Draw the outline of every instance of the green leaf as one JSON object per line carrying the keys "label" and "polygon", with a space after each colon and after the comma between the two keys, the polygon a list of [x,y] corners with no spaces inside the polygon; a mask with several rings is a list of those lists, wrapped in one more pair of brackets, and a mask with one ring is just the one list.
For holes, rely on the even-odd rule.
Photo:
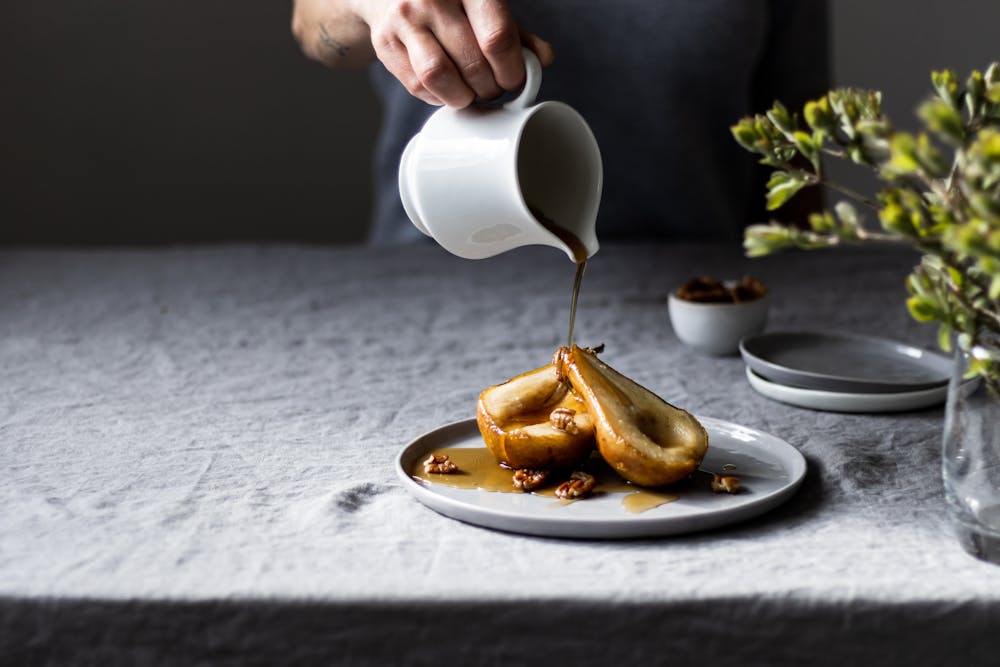
{"label": "green leaf", "polygon": [[997,301],[1000,297],[1000,274],[992,276],[988,292],[989,299],[993,301]]}
{"label": "green leaf", "polygon": [[931,144],[929,137],[925,134],[921,133],[917,138],[917,142],[915,148],[915,157],[924,173],[931,178],[943,178],[947,175],[950,168],[950,164],[936,147]]}
{"label": "green leaf", "polygon": [[939,72],[932,72],[931,76],[932,82],[941,100],[948,104],[952,109],[958,109],[960,104],[960,92],[957,78],[954,72],[950,70],[944,70]]}
{"label": "green leaf", "polygon": [[992,276],[1000,274],[1000,261],[995,258],[987,256],[981,256],[978,263],[978,267],[985,275]]}
{"label": "green leaf", "polygon": [[848,155],[853,162],[857,164],[866,165],[870,163],[862,145],[858,144],[853,144],[848,147]]}
{"label": "green leaf", "polygon": [[917,110],[918,115],[930,129],[940,136],[957,144],[962,144],[965,134],[965,128],[961,113],[952,105],[940,99],[933,98],[921,104]]}
{"label": "green leaf", "polygon": [[913,172],[920,168],[920,164],[917,160],[917,142],[913,135],[906,132],[897,132],[889,143],[890,156],[888,166],[894,170],[904,174]]}
{"label": "green leaf", "polygon": [[940,349],[945,352],[951,352],[952,350],[951,336],[952,332],[952,328],[947,324],[942,324],[938,330],[937,341]]}
{"label": "green leaf", "polygon": [[836,230],[836,223],[831,213],[827,211],[822,211],[809,214],[808,221],[811,228],[818,233],[828,233]]}
{"label": "green leaf", "polygon": [[775,101],[771,109],[766,114],[768,119],[782,132],[786,134],[792,134],[797,128],[793,118],[790,114],[785,106],[779,101]]}
{"label": "green leaf", "polygon": [[965,280],[964,276],[958,269],[948,266],[946,270],[949,277],[955,285],[961,288]]}
{"label": "green leaf", "polygon": [[879,218],[884,228],[890,231],[907,236],[915,236],[918,232],[913,226],[910,215],[906,209],[898,203],[891,202],[884,205],[879,212]]}
{"label": "green leaf", "polygon": [[968,196],[968,201],[974,211],[979,215],[985,218],[991,218],[1000,217],[1000,197],[992,196],[987,193],[975,193]]}
{"label": "green leaf", "polygon": [[840,220],[842,229],[842,235],[846,235],[852,237],[856,237],[858,229],[861,227],[861,222],[857,212],[853,205],[846,201],[840,201],[834,206],[838,219]]}
{"label": "green leaf", "polygon": [[925,274],[922,272],[918,272],[909,275],[906,282],[907,288],[911,295],[917,296],[926,295],[930,289],[930,285]]}
{"label": "green leaf", "polygon": [[789,229],[776,223],[750,225],[746,229],[744,235],[744,248],[747,256],[752,257],[764,256],[785,248],[793,247],[795,244]]}
{"label": "green leaf", "polygon": [[817,100],[807,102],[804,107],[803,114],[807,123],[814,131],[831,134],[835,131],[835,126],[828,99],[824,97]]}
{"label": "green leaf", "polygon": [[756,148],[755,143],[758,139],[758,135],[755,129],[753,120],[749,118],[744,118],[730,128],[731,133],[737,142],[745,149],[752,152],[756,152]]}
{"label": "green leaf", "polygon": [[986,91],[985,96],[988,101],[993,104],[1000,104],[1000,84],[993,84],[988,87]]}
{"label": "green leaf", "polygon": [[970,357],[964,375],[963,374],[964,379],[971,379],[978,376],[985,375],[988,373],[989,365],[983,360]]}
{"label": "green leaf", "polygon": [[989,128],[981,131],[977,136],[976,141],[970,152],[976,155],[981,155],[983,160],[989,162],[1000,162],[1000,131]]}
{"label": "green leaf", "polygon": [[800,190],[808,184],[804,179],[797,178],[785,171],[776,171],[772,175],[767,185],[768,190],[766,198],[766,207],[768,211],[778,209]]}
{"label": "green leaf", "polygon": [[966,110],[970,116],[974,116],[980,113],[982,104],[985,98],[986,87],[981,73],[977,70],[973,70],[966,83],[966,91],[965,96]]}
{"label": "green leaf", "polygon": [[918,321],[923,322],[930,322],[943,319],[941,311],[937,304],[933,301],[926,297],[920,296],[911,296],[906,303],[909,311],[912,317]]}
{"label": "green leaf", "polygon": [[817,152],[817,148],[813,142],[811,137],[808,133],[801,131],[795,131],[793,134],[793,140],[796,146],[802,154],[809,158]]}
{"label": "green leaf", "polygon": [[856,124],[857,135],[864,150],[868,163],[873,165],[884,162],[890,156],[889,143],[891,128],[884,119],[863,119]]}
{"label": "green leaf", "polygon": [[856,114],[850,102],[851,92],[849,89],[838,89],[828,92],[828,98],[833,116],[837,125],[844,134],[849,138],[853,138],[855,134],[854,125]]}
{"label": "green leaf", "polygon": [[996,83],[1000,82],[1000,62],[993,62],[986,70],[984,74],[984,80],[988,83]]}

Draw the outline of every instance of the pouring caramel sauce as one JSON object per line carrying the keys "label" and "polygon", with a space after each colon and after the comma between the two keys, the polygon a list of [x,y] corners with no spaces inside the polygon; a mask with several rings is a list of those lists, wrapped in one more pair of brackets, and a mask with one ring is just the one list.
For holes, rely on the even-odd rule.
{"label": "pouring caramel sauce", "polygon": [[[424,470],[423,459],[418,458],[409,469],[410,476],[424,483],[443,485],[454,488],[506,493],[526,493],[551,498],[557,506],[573,504],[579,499],[559,499],[554,491],[569,476],[570,470],[553,470],[548,480],[542,485],[530,491],[523,491],[513,485],[514,470],[499,464],[487,447],[467,448],[440,448],[429,451],[427,455],[444,456],[458,467],[458,471],[447,474],[428,473]],[[670,491],[643,488],[621,478],[596,451],[579,468],[595,477],[596,484],[589,497],[623,493],[622,506],[627,513],[638,514],[678,500],[680,495],[694,491],[711,491],[712,474],[699,470],[681,482],[671,485]],[[576,268],[571,298],[567,346],[572,347],[579,293],[588,257],[586,247],[575,234],[560,226],[535,207],[528,208],[541,225],[561,240],[571,251]],[[524,415],[524,425],[545,421],[549,415]]]}
{"label": "pouring caramel sauce", "polygon": [[531,213],[545,229],[553,234],[569,247],[573,255],[573,260],[577,267],[572,291],[567,346],[572,348],[579,291],[588,258],[587,251],[584,245],[576,235],[557,224],[536,207],[528,206]]}

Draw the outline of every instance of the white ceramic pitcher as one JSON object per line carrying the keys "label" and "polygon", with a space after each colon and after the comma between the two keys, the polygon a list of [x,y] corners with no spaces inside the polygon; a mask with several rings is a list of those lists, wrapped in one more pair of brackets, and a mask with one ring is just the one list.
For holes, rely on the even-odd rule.
{"label": "white ceramic pitcher", "polygon": [[562,249],[575,262],[574,249],[539,221],[540,217],[576,236],[589,258],[599,249],[595,228],[603,181],[603,170],[598,144],[581,115],[565,103],[550,101],[533,104],[541,82],[541,66],[533,52],[523,49],[527,74],[524,89],[514,100],[502,106],[475,105],[462,109],[445,107],[435,112],[408,144],[402,156],[399,173],[399,189],[406,213],[415,226],[451,253],[470,260],[488,257],[525,245],[540,244]]}

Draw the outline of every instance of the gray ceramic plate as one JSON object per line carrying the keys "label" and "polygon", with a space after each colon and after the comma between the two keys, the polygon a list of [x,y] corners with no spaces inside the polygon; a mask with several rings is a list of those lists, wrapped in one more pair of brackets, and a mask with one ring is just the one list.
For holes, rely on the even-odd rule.
{"label": "gray ceramic plate", "polygon": [[753,389],[762,395],[777,401],[798,407],[831,412],[858,413],[889,413],[923,409],[941,404],[947,399],[948,385],[908,392],[874,393],[835,392],[812,389],[808,389],[770,382],[747,368],[746,373],[747,380]]}
{"label": "gray ceramic plate", "polygon": [[766,380],[786,386],[834,392],[848,392],[869,394],[911,392],[947,386],[953,363],[945,356],[887,339],[847,334],[811,332],[771,332],[745,338],[740,345],[740,352],[747,366]]}
{"label": "gray ceramic plate", "polygon": [[676,534],[709,529],[744,520],[772,509],[793,495],[805,477],[806,461],[796,448],[775,436],[721,420],[698,417],[709,433],[710,446],[701,466],[702,471],[731,473],[741,479],[741,492],[734,494],[714,494],[706,488],[680,495],[679,499],[641,513],[630,513],[623,506],[624,493],[612,493],[565,505],[551,498],[525,493],[506,493],[457,488],[423,482],[409,474],[414,464],[432,450],[443,448],[485,447],[474,420],[460,421],[428,432],[408,444],[397,457],[396,472],[404,487],[423,504],[445,516],[481,526],[512,532],[554,537],[597,538],[619,538]]}

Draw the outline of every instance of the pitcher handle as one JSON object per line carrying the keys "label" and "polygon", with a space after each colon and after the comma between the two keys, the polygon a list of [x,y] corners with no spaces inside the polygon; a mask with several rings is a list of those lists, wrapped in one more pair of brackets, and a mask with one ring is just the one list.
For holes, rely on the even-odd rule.
{"label": "pitcher handle", "polygon": [[513,100],[503,106],[507,109],[523,109],[534,103],[541,84],[542,68],[537,56],[528,48],[522,47],[522,51],[526,70],[526,78],[524,86],[520,94]]}

